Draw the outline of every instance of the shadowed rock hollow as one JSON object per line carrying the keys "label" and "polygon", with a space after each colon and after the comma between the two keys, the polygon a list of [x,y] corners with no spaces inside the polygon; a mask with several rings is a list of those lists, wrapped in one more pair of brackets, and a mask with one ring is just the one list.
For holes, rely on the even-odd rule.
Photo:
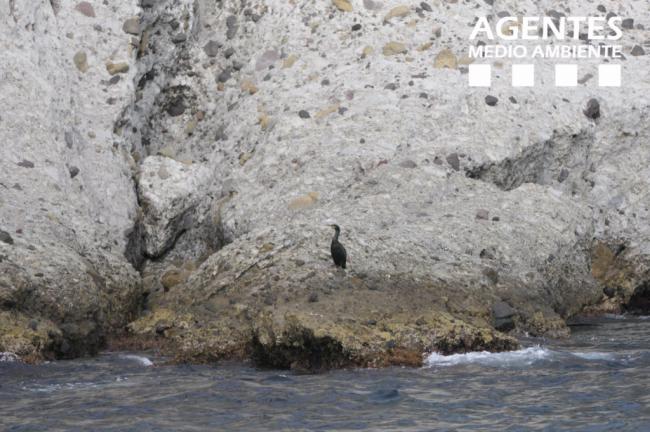
{"label": "shadowed rock hollow", "polygon": [[[527,89],[511,88],[509,62],[497,66],[490,90],[467,87],[467,40],[475,16],[502,13],[504,3],[427,1],[427,7],[391,2],[327,2],[168,0],[123,6],[93,4],[95,14],[107,19],[105,27],[74,8],[75,2],[62,2],[56,16],[48,3],[33,6],[37,22],[57,23],[34,39],[22,24],[18,35],[38,47],[53,45],[50,55],[59,68],[35,69],[17,45],[5,74],[29,67],[51,94],[53,113],[43,113],[38,138],[24,135],[35,100],[18,97],[19,78],[10,84],[15,96],[2,98],[16,107],[2,119],[13,122],[1,132],[10,144],[1,187],[3,227],[15,243],[0,243],[6,274],[0,281],[0,306],[12,328],[21,329],[34,315],[55,330],[42,336],[43,344],[62,344],[80,333],[103,335],[121,331],[131,315],[117,311],[142,311],[126,328],[131,335],[158,340],[182,360],[208,361],[226,358],[251,358],[263,366],[317,370],[352,365],[420,364],[424,351],[512,350],[519,332],[560,337],[569,333],[565,321],[580,312],[618,311],[647,286],[648,216],[648,56],[629,56],[621,62],[627,82],[619,89],[599,89],[592,80],[570,90],[543,85]],[[546,15],[554,8],[582,16],[604,14],[591,4],[570,2],[519,2],[512,15]],[[340,224],[349,259],[347,272],[335,269],[329,256],[330,222]],[[602,2],[608,9],[648,27],[650,16],[640,2]],[[645,29],[635,28],[624,31],[625,53],[649,37]],[[539,79],[552,82],[552,62],[539,60]],[[58,211],[75,231],[65,231],[48,215]],[[600,118],[584,114],[592,98],[598,101]],[[583,61],[581,73],[596,73],[598,61]],[[51,268],[51,280],[36,277],[41,262]],[[98,330],[65,331],[69,319],[81,330],[87,322]],[[88,49],[86,33],[100,39],[95,50]],[[37,238],[43,243],[41,252],[28,249]],[[89,275],[76,262],[92,264],[94,273]],[[19,165],[25,159],[35,162],[32,169]],[[0,350],[12,351],[12,336]]]}

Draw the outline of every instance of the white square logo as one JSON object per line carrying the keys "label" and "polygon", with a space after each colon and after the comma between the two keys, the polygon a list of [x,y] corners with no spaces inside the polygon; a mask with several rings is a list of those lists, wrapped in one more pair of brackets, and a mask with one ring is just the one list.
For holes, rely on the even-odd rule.
{"label": "white square logo", "polygon": [[469,87],[491,87],[491,65],[485,64],[469,64]]}
{"label": "white square logo", "polygon": [[534,65],[530,64],[516,64],[512,66],[512,87],[533,87],[535,82],[535,69]]}
{"label": "white square logo", "polygon": [[621,87],[621,65],[599,65],[599,87]]}
{"label": "white square logo", "polygon": [[573,87],[577,86],[578,74],[578,66],[574,64],[559,64],[555,66],[555,83],[557,87]]}

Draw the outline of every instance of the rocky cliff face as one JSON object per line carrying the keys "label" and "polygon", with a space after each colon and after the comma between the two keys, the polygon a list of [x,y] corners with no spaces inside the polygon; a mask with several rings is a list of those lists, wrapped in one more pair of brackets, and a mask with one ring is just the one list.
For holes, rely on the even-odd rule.
{"label": "rocky cliff face", "polygon": [[[3,64],[1,136],[4,140],[0,191],[2,222],[0,307],[0,349],[24,355],[77,355],[99,347],[104,335],[128,327],[129,333],[162,340],[182,358],[196,361],[248,356],[265,365],[318,369],[346,365],[418,364],[424,351],[503,350],[517,345],[507,331],[556,336],[567,334],[565,320],[578,313],[646,304],[648,272],[649,59],[649,11],[642,1],[587,3],[582,2],[432,1],[417,3],[339,0],[332,2],[166,0],[110,5],[97,2],[0,2],[4,18],[2,38],[9,47]],[[493,62],[496,73],[490,90],[467,87],[468,35],[477,16],[504,13],[520,16],[617,14],[635,21],[623,31],[624,65],[624,86],[616,89],[597,88],[594,82],[597,61],[581,62],[581,86],[568,90],[545,85],[523,89],[510,87],[509,61]],[[329,256],[329,223],[339,223],[350,260],[347,272],[335,269]],[[540,60],[536,66],[541,81],[552,81],[552,63]]]}
{"label": "rocky cliff face", "polygon": [[28,2],[4,0],[0,3],[0,38],[3,48],[3,60],[0,66],[0,99],[3,106],[0,123],[2,146],[0,185],[0,221],[3,241],[0,246],[0,350],[13,351],[22,356],[74,356],[95,351],[102,343],[102,336],[107,329],[123,325],[134,317],[140,297],[140,277],[124,257],[127,239],[138,209],[129,163],[131,156],[114,128],[125,103],[132,99],[135,68],[131,66],[133,60],[131,36],[122,30],[122,19],[139,13],[135,4],[123,3],[109,7],[100,3],[47,1]]}

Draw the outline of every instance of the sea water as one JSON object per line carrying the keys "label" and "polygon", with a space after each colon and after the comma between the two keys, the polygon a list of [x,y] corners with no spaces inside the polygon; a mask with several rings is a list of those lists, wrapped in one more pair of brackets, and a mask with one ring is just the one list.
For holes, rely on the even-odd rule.
{"label": "sea water", "polygon": [[164,366],[165,359],[146,353],[105,353],[95,358],[28,366],[9,361],[0,363],[0,431],[123,431],[342,430],[421,431],[426,430],[525,431],[529,430],[612,431],[650,431],[650,319],[640,317],[610,316],[594,321],[586,321],[572,327],[572,338],[560,341],[525,339],[521,350],[505,353],[472,353],[447,356],[429,354],[422,369],[405,368],[341,370],[315,375],[296,374],[289,371],[257,370],[249,365],[223,364],[200,366]]}

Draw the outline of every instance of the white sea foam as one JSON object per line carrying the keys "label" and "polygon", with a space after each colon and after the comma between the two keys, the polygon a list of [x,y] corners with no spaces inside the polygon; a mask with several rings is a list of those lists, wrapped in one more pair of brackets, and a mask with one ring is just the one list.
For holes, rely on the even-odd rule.
{"label": "white sea foam", "polygon": [[573,357],[588,361],[615,361],[620,358],[614,353],[608,352],[573,352],[555,351],[539,346],[535,346],[515,351],[497,353],[493,353],[484,351],[450,355],[447,356],[436,353],[429,355],[425,362],[427,367],[466,365],[475,364],[484,366],[497,367],[506,367],[529,366],[539,361],[554,359],[559,360]]}
{"label": "white sea foam", "polygon": [[604,314],[603,317],[608,319],[617,320],[635,319],[636,320],[650,320],[650,315],[642,315],[620,314]]}
{"label": "white sea foam", "polygon": [[134,355],[130,354],[120,355],[121,360],[122,359],[134,361],[138,363],[143,366],[148,367],[153,366],[154,364],[149,358],[142,356]]}
{"label": "white sea foam", "polygon": [[22,389],[34,392],[45,393],[51,393],[61,391],[73,391],[86,389],[99,388],[101,384],[92,382],[72,382],[70,383],[63,383],[51,384],[39,386],[40,385],[32,386],[23,386]]}
{"label": "white sea foam", "polygon": [[553,352],[546,348],[536,346],[514,351],[498,353],[493,353],[484,351],[480,352],[474,352],[463,354],[457,354],[446,356],[435,353],[431,354],[426,360],[426,365],[430,367],[437,366],[450,366],[472,364],[501,367],[514,366],[525,366],[530,365],[538,361],[549,358]]}
{"label": "white sea foam", "polygon": [[16,362],[20,360],[20,357],[12,353],[8,352],[0,352],[0,362],[8,362],[6,363],[12,362],[10,363]]}
{"label": "white sea foam", "polygon": [[613,353],[599,352],[571,352],[572,355],[580,358],[585,360],[596,361],[611,361],[616,360],[617,356]]}

